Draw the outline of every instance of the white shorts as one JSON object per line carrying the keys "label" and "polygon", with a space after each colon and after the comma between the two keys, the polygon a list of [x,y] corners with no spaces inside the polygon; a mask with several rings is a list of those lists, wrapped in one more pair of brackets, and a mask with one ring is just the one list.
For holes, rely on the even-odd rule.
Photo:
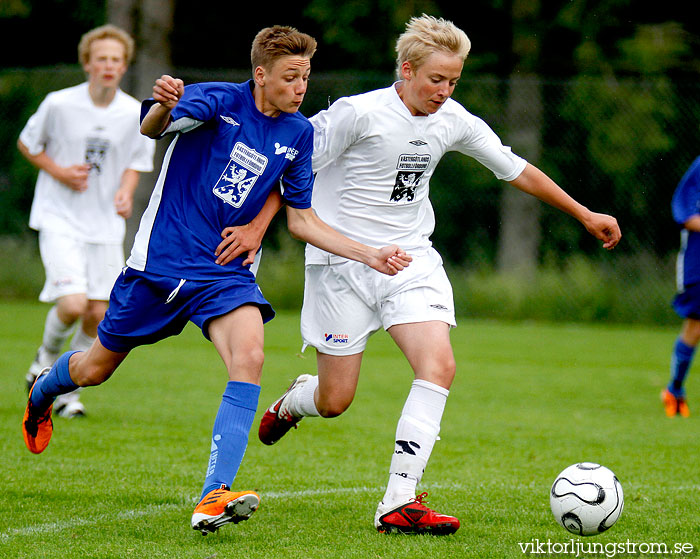
{"label": "white shorts", "polygon": [[387,329],[396,324],[435,321],[445,322],[452,327],[456,326],[452,288],[443,267],[440,255],[432,248],[425,252],[411,255],[413,259],[409,267],[394,276],[384,275],[359,262],[351,261],[326,265],[310,264],[306,266],[304,300],[301,315],[301,332],[305,348],[310,345],[322,353],[332,355],[351,355],[364,351],[367,341],[372,334],[381,328]]}
{"label": "white shorts", "polygon": [[88,299],[95,300],[108,301],[111,290],[124,264],[124,250],[122,244],[99,244],[87,243],[63,234],[46,231],[39,231],[39,248],[46,276],[46,280],[39,297],[41,302],[52,302],[61,297],[74,294],[86,294]]}

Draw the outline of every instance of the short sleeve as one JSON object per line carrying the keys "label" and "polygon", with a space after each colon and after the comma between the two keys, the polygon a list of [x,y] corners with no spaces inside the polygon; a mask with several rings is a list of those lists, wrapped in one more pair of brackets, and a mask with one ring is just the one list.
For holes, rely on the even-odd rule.
{"label": "short sleeve", "polygon": [[[200,84],[192,84],[185,87],[184,95],[180,100],[171,113],[171,122],[161,135],[161,137],[170,133],[190,131],[205,122],[213,118],[216,113],[216,107],[217,105],[215,96],[210,95],[202,88]],[[142,102],[140,121],[142,122],[149,110],[156,102],[152,97]]]}
{"label": "short sleeve", "polygon": [[341,98],[332,104],[330,108],[320,112],[309,119],[313,126],[314,132],[313,171],[317,172],[337,159],[356,139],[357,115],[355,109],[347,98]]}
{"label": "short sleeve", "polygon": [[130,161],[127,168],[140,172],[149,172],[153,171],[154,165],[153,163],[155,150],[155,140],[149,138],[139,133],[134,142]]}
{"label": "short sleeve", "polygon": [[314,179],[312,167],[312,155],[314,147],[314,134],[313,129],[309,126],[304,138],[300,143],[299,153],[295,157],[293,162],[286,170],[282,177],[282,195],[285,203],[291,207],[299,209],[305,209],[311,207],[311,201]]}
{"label": "short sleeve", "polygon": [[456,150],[475,159],[488,168],[499,180],[510,181],[515,180],[525,168],[527,161],[512,152],[510,147],[504,145],[496,133],[481,119],[472,115],[473,122],[464,138],[455,146]]}
{"label": "short sleeve", "polygon": [[20,141],[27,147],[31,155],[36,155],[45,150],[50,135],[49,133],[51,113],[51,95],[48,95],[42,102],[36,111],[27,122],[19,137]]}
{"label": "short sleeve", "polygon": [[674,220],[678,224],[682,226],[691,216],[700,214],[700,156],[691,165],[682,178],[677,187],[672,198],[672,213]]}

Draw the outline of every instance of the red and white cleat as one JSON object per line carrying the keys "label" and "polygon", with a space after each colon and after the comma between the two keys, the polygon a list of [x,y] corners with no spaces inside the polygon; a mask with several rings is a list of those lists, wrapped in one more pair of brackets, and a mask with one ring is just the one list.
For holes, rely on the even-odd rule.
{"label": "red and white cleat", "polygon": [[313,376],[308,374],[302,374],[294,380],[285,393],[269,407],[263,416],[260,423],[258,436],[261,442],[267,445],[271,445],[275,443],[285,435],[291,428],[295,428],[302,417],[295,417],[289,411],[285,401],[293,389],[308,381]]}
{"label": "red and white cleat", "polygon": [[397,532],[411,534],[419,534],[423,533],[435,535],[451,535],[459,529],[460,523],[456,517],[440,514],[425,506],[424,499],[428,494],[424,492],[408,502],[400,506],[392,508],[386,507],[383,503],[379,504],[375,517],[375,526],[380,533],[388,533]]}

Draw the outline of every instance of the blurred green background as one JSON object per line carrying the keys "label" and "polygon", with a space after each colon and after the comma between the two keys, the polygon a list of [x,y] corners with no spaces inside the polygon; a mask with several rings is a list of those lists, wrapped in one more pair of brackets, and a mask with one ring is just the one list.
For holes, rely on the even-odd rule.
{"label": "blurred green background", "polygon": [[[76,62],[76,46],[82,32],[108,21],[123,26],[137,38],[137,56],[122,86],[138,99],[148,96],[154,78],[170,72],[187,82],[248,79],[250,42],[259,28],[274,24],[291,24],[319,39],[310,86],[302,111],[310,117],[337,98],[390,84],[394,78],[394,42],[409,17],[423,12],[450,19],[469,34],[473,47],[454,97],[490,125],[514,151],[540,167],[575,198],[593,210],[616,215],[624,237],[616,251],[606,253],[575,220],[515,191],[473,160],[455,153],[445,156],[430,186],[437,222],[433,242],[444,258],[454,285],[458,313],[463,316],[673,324],[679,320],[668,305],[674,293],[674,261],[678,248],[678,230],[670,216],[670,201],[675,186],[698,152],[700,129],[700,43],[692,3],[644,7],[630,0],[558,0],[545,3],[533,0],[450,2],[349,1],[339,5],[326,0],[270,5],[270,10],[241,18],[234,3],[210,2],[204,11],[192,2],[178,1],[7,0],[0,5],[0,243],[0,297],[35,299],[44,280],[34,234],[26,226],[37,171],[21,158],[14,144],[21,129],[47,92],[78,83],[85,77]],[[279,308],[299,309],[303,283],[303,247],[286,234],[283,215],[277,217],[268,235],[259,280],[269,299]],[[156,174],[143,176],[136,206],[144,208]],[[129,250],[139,215],[130,220],[125,250]]]}

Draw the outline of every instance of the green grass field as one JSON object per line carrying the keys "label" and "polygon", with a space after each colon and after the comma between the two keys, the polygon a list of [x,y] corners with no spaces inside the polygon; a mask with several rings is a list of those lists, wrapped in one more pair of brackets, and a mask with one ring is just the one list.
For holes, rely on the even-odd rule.
{"label": "green grass field", "polygon": [[[23,376],[36,348],[48,306],[30,303],[0,303],[0,509],[0,558],[166,558],[170,559],[279,558],[523,558],[520,543],[549,544],[551,552],[580,541],[600,557],[611,556],[614,544],[665,544],[670,553],[633,556],[673,556],[676,543],[700,548],[700,470],[697,463],[700,434],[700,373],[691,371],[688,386],[692,418],[665,418],[658,395],[666,382],[670,350],[676,330],[462,320],[451,336],[459,365],[437,443],[421,485],[434,509],[460,517],[462,528],[452,537],[379,535],[371,522],[386,480],[396,423],[413,375],[386,333],[375,334],[368,348],[356,400],[346,414],[333,420],[308,419],[272,448],[257,441],[257,419],[235,488],[259,490],[262,504],[251,520],[204,537],[188,526],[199,493],[209,452],[210,431],[227,376],[215,350],[193,326],[178,337],[136,350],[105,385],[83,392],[89,416],[71,421],[56,418],[54,438],[42,456],[26,451],[19,428],[25,403]],[[564,467],[579,461],[597,461],[614,470],[625,490],[625,511],[612,530],[593,538],[574,538],[556,524],[549,510],[548,492],[554,478]],[[260,405],[262,411],[298,374],[315,370],[313,352],[299,356],[298,315],[282,313],[266,327],[266,360]],[[576,557],[570,553],[549,553],[544,546],[530,555]]]}

